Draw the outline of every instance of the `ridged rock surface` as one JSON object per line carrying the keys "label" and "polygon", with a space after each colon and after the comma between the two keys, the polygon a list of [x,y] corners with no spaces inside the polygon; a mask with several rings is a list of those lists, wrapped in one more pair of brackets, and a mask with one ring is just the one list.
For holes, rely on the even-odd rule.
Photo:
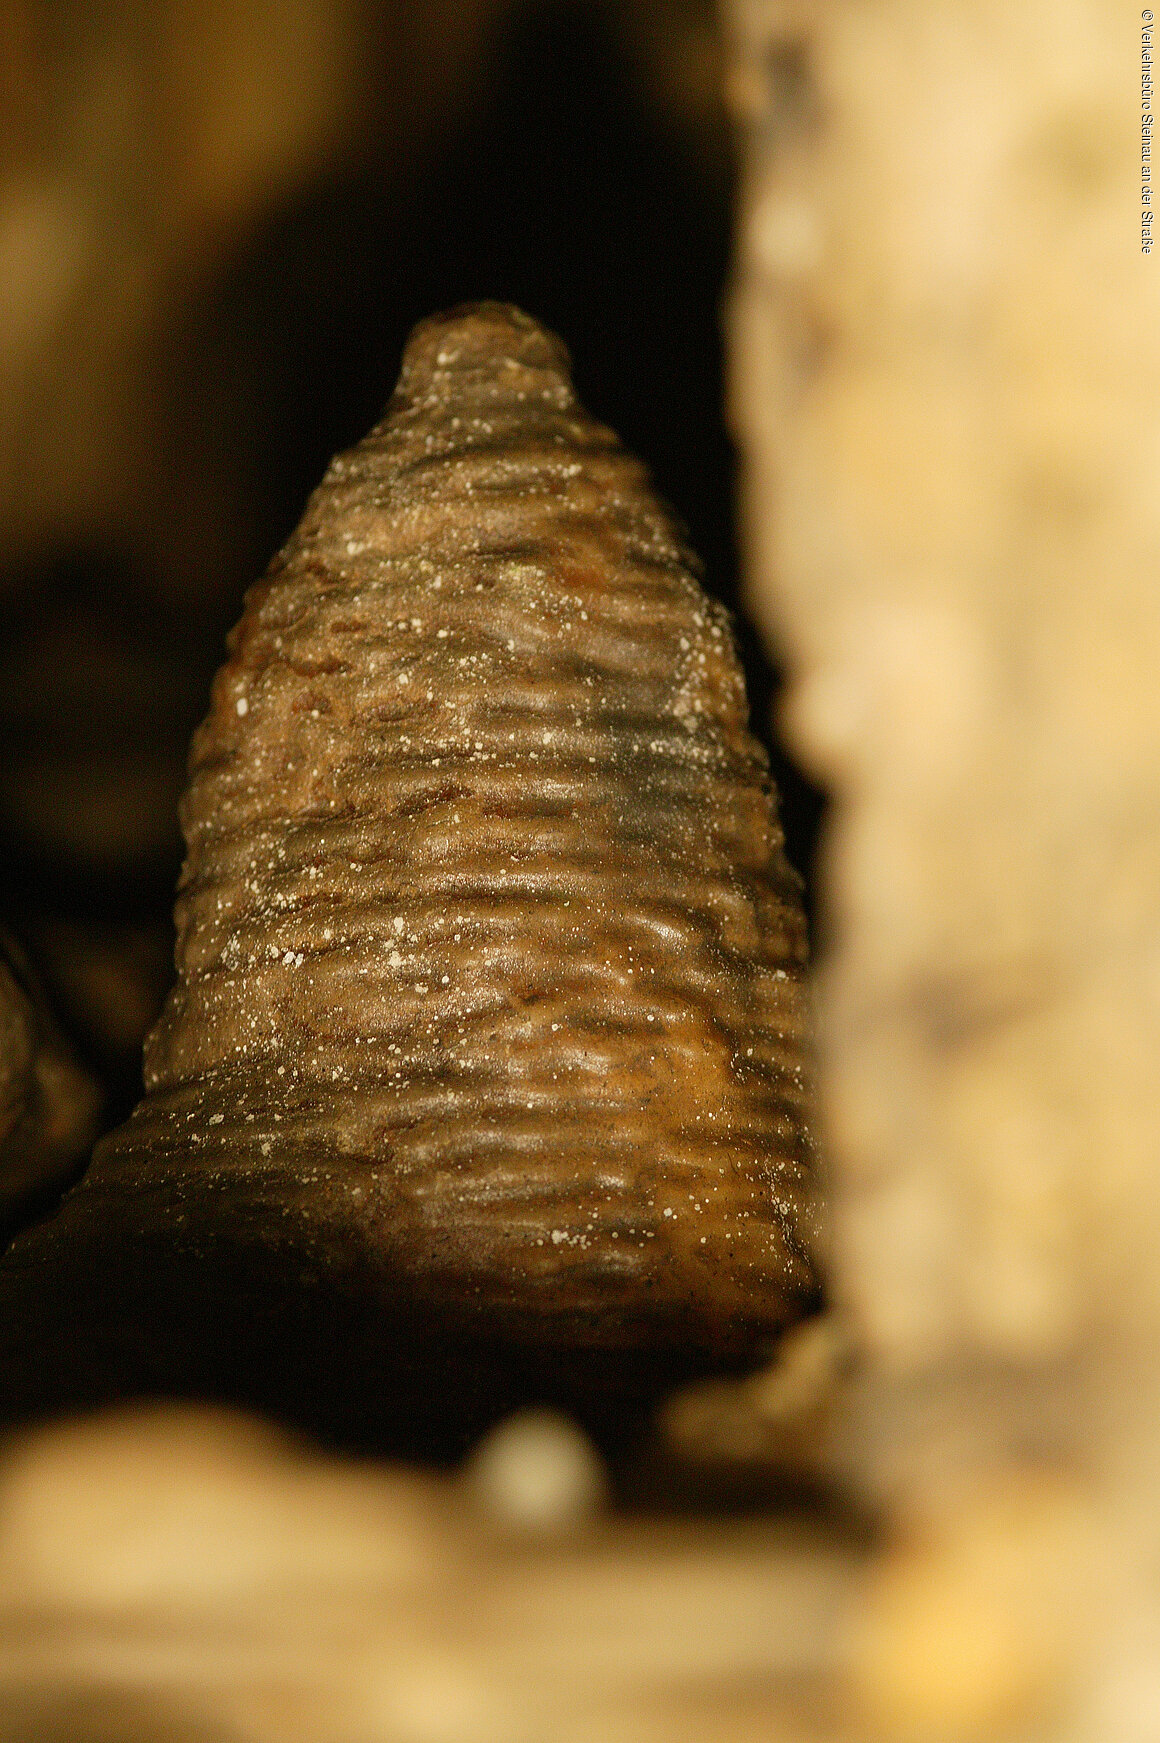
{"label": "ridged rock surface", "polygon": [[724,612],[701,591],[690,556],[636,461],[577,405],[560,343],[516,310],[484,304],[425,322],[413,334],[387,417],[356,449],[334,461],[292,539],[251,594],[194,745],[182,818],[189,850],[177,909],[179,981],[146,1050],[146,1100],[108,1141],[60,1216],[8,1255],[8,1280],[42,1274],[86,1228],[126,1227],[187,1268],[250,1251],[317,1301],[336,1293],[367,1307],[370,1344],[403,1322],[448,1336],[575,1351],[665,1349],[680,1357],[743,1359],[800,1310],[814,1292],[812,1155],[805,1121],[804,925],[794,876],[784,860],[765,754],[747,730],[744,684]]}

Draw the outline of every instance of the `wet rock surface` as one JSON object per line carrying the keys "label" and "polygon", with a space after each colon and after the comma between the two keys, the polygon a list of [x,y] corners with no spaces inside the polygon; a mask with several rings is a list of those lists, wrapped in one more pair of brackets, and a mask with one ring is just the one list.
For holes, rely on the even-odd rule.
{"label": "wet rock surface", "polygon": [[[146,1098],[54,1220],[22,1237],[3,1265],[13,1398],[90,1397],[145,1387],[210,1390],[276,1407],[329,1429],[374,1437],[387,1416],[422,1419],[437,1372],[474,1421],[530,1395],[603,1400],[710,1366],[751,1361],[815,1295],[813,1157],[806,1123],[805,934],[796,881],[784,858],[766,757],[747,729],[745,692],[726,614],[702,592],[691,557],[637,462],[577,405],[560,343],[509,306],[481,304],[420,324],[386,417],[359,447],[334,461],[293,537],[249,598],[193,749],[183,819],[188,851],[178,904],[178,983],[146,1048]],[[29,1351],[30,1314],[68,1320],[51,1375]]]}

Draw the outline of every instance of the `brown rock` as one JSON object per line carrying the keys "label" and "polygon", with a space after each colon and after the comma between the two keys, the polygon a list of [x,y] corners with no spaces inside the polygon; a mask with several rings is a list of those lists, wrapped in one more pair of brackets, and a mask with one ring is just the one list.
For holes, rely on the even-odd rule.
{"label": "brown rock", "polygon": [[57,1030],[22,955],[11,939],[0,933],[0,1238],[9,1235],[22,1217],[70,1183],[83,1164],[97,1134],[101,1099],[98,1089]]}
{"label": "brown rock", "polygon": [[319,1382],[331,1417],[373,1419],[399,1378],[382,1368],[431,1345],[545,1352],[554,1388],[605,1382],[610,1353],[648,1352],[666,1369],[753,1357],[813,1293],[811,1153],[804,1113],[804,926],[763,753],[747,731],[744,687],[724,612],[700,590],[690,557],[635,461],[576,405],[561,345],[515,309],[486,304],[424,322],[413,335],[387,417],[358,448],[334,461],[297,532],[250,597],[194,748],[182,818],[189,850],[178,905],[178,983],[146,1049],[147,1100],[108,1141],[61,1215],[10,1256],[5,1287],[19,1294],[64,1268],[118,1278],[101,1298],[102,1350],[87,1374],[184,1384],[189,1360],[205,1384],[292,1407]]}

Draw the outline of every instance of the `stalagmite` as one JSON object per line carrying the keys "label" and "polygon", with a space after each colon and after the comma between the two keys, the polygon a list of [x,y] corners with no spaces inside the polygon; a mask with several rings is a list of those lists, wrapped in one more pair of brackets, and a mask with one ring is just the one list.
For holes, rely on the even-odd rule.
{"label": "stalagmite", "polygon": [[753,1359],[815,1293],[813,1174],[807,1112],[803,917],[782,844],[765,756],[747,730],[744,686],[725,613],[703,593],[689,555],[637,462],[576,404],[562,346],[518,310],[485,304],[423,323],[412,336],[387,417],[358,448],[334,461],[296,533],[249,598],[194,747],[183,816],[188,852],[178,905],[178,983],[146,1049],[146,1098],[54,1220],[12,1250],[0,1275],[12,1337],[28,1339],[29,1302],[82,1285],[89,1297],[75,1388],[150,1384],[226,1390],[328,1423],[373,1425],[399,1388],[422,1391],[432,1344],[474,1351],[454,1384],[477,1388],[482,1348],[516,1350],[541,1373],[530,1391],[603,1388],[617,1361],[672,1370]]}

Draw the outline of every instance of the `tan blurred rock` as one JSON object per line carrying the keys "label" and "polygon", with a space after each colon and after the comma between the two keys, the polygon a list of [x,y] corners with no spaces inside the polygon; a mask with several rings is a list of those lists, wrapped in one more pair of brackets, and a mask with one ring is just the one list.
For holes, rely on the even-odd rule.
{"label": "tan blurred rock", "polygon": [[1140,22],[1105,0],[963,7],[948,0],[732,0],[732,97],[746,133],[745,193],[731,314],[733,419],[744,448],[750,601],[790,672],[785,730],[834,801],[822,865],[826,948],[820,982],[823,1120],[833,1182],[833,1293],[867,1359],[838,1435],[847,1472],[889,1501],[904,1539],[882,1572],[858,1677],[869,1731],[892,1737],[1144,1738],[1158,1734],[1157,1595],[1143,1564],[1160,1543],[1160,1518],[1146,1480],[1160,1450],[1160,1076],[1160,596],[1154,499],[1160,463],[1155,261],[1140,254]]}
{"label": "tan blurred rock", "polygon": [[978,1358],[1016,1364],[1060,1359],[1090,1340],[1156,1328],[1160,1021],[1160,607],[1151,498],[1160,458],[1156,368],[1147,351],[1157,285],[1123,192],[1139,155],[1134,36],[1104,0],[1072,6],[1066,32],[1052,8],[881,2],[857,8],[752,0],[734,5],[737,103],[748,112],[749,163],[733,308],[735,421],[745,444],[751,602],[791,666],[787,728],[802,757],[836,796],[824,867],[830,951],[823,981],[827,1115],[834,1166],[836,1287],[882,1366],[903,1371]]}
{"label": "tan blurred rock", "polygon": [[0,1740],[43,1743],[60,1738],[246,1739],[248,1743],[669,1743],[840,1743],[821,1692],[832,1678],[860,1565],[857,1552],[817,1530],[781,1523],[591,1521],[544,1544],[480,1518],[470,1483],[382,1467],[355,1467],[320,1458],[253,1421],[223,1412],[141,1407],[17,1440],[0,1466]]}
{"label": "tan blurred rock", "polygon": [[815,1477],[824,1473],[833,1419],[845,1401],[851,1356],[847,1334],[832,1315],[820,1315],[791,1328],[779,1342],[773,1363],[742,1378],[718,1377],[696,1382],[671,1394],[659,1413],[660,1444],[684,1466],[713,1472],[719,1481],[728,1471],[744,1471],[746,1467],[765,1468],[786,1476]]}
{"label": "tan blurred rock", "polygon": [[[1011,1737],[1074,1699],[1075,1684],[1084,1674],[1084,1639],[1097,1572],[1103,1587],[1109,1583],[1099,1525],[1087,1496],[1047,1470],[978,1491],[938,1531],[898,1544],[878,1565],[856,1632],[853,1680],[870,1735],[887,1734],[894,1743],[922,1743],[934,1737]],[[1075,1604],[1075,1581],[1081,1572],[1089,1582],[1086,1607]]]}

